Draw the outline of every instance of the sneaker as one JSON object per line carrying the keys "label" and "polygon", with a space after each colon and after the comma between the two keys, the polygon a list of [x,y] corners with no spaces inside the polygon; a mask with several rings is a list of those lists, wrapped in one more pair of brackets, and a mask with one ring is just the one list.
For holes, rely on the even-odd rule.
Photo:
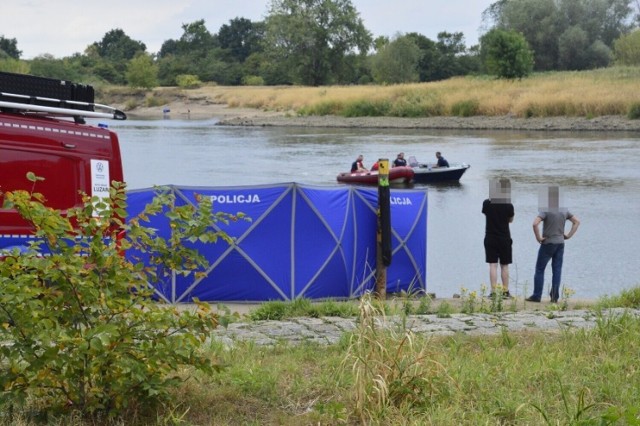
{"label": "sneaker", "polygon": [[537,298],[533,296],[531,296],[525,299],[525,300],[529,302],[534,302],[538,303],[541,302],[541,299]]}
{"label": "sneaker", "polygon": [[558,299],[556,298],[551,298],[551,303],[558,303]]}
{"label": "sneaker", "polygon": [[496,293],[492,292],[487,296],[489,299],[493,299],[495,298],[495,294]]}
{"label": "sneaker", "polygon": [[509,291],[507,291],[503,293],[502,296],[503,299],[511,299],[512,297]]}

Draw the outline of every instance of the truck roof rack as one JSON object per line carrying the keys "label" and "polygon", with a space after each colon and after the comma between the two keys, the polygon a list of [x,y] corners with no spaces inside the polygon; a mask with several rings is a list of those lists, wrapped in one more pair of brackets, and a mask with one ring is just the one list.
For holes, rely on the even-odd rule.
{"label": "truck roof rack", "polygon": [[78,122],[84,122],[83,118],[109,118],[119,120],[126,120],[126,114],[118,109],[108,106],[94,103],[94,90],[92,86],[75,83],[69,81],[19,74],[0,72],[0,109],[14,111],[26,112],[57,116],[73,117]]}

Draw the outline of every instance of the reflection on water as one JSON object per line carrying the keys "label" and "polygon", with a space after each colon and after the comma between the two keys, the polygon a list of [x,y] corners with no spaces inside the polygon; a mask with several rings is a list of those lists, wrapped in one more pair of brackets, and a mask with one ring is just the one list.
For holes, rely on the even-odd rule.
{"label": "reflection on water", "polygon": [[568,208],[583,222],[575,237],[566,244],[563,282],[576,291],[576,297],[595,297],[640,284],[640,228],[636,221],[640,208],[640,170],[636,162],[640,156],[640,140],[637,135],[621,133],[521,132],[461,131],[398,129],[243,128],[216,126],[214,121],[127,121],[109,125],[120,137],[126,179],[131,189],[163,184],[198,186],[229,186],[292,182],[316,185],[338,185],[335,175],[348,169],[358,154],[363,154],[367,168],[379,158],[393,159],[401,151],[422,161],[433,161],[436,150],[451,162],[464,162],[472,165],[459,183],[411,186],[429,191],[428,234],[428,288],[440,296],[450,296],[462,287],[478,290],[489,279],[483,251],[484,217],[481,213],[482,202],[488,195],[490,179],[505,177],[512,179],[512,194],[516,215],[511,227],[514,243],[514,263],[511,267],[512,292],[521,295],[532,291],[533,271],[538,245],[534,238],[531,225],[537,213],[539,186],[558,184],[564,188]]}

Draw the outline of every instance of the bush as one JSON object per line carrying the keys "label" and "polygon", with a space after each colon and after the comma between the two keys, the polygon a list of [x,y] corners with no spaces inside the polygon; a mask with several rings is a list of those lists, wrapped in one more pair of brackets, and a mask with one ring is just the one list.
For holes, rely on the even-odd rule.
{"label": "bush", "polygon": [[199,76],[186,74],[182,74],[177,76],[176,77],[176,84],[181,88],[187,89],[198,88],[203,84],[198,77]]}
{"label": "bush", "polygon": [[307,107],[303,107],[299,109],[298,113],[303,116],[312,115],[324,116],[329,115],[339,115],[343,112],[344,107],[343,103],[338,101],[323,101]]}
{"label": "bush", "polygon": [[346,104],[341,114],[346,117],[378,117],[387,115],[390,109],[390,103],[386,100],[375,101],[367,100],[359,100]]}
{"label": "bush", "polygon": [[627,115],[628,119],[640,119],[640,103],[633,103],[629,108]]}
{"label": "bush", "polygon": [[145,103],[146,107],[156,107],[160,106],[165,105],[169,103],[167,99],[161,96],[152,95],[145,98]]}
{"label": "bush", "polygon": [[479,109],[479,102],[476,100],[466,100],[464,101],[459,101],[452,105],[451,110],[451,114],[454,116],[465,117],[469,117],[473,116],[478,115]]}
{"label": "bush", "polygon": [[[186,365],[209,374],[219,369],[199,348],[217,325],[217,316],[210,312],[208,304],[197,303],[197,312],[178,312],[175,308],[154,301],[150,284],[165,271],[158,266],[150,267],[122,255],[133,249],[148,256],[147,265],[163,265],[167,268],[198,274],[206,268],[207,262],[197,251],[184,247],[183,241],[197,239],[204,242],[230,241],[226,233],[214,231],[213,224],[219,221],[237,220],[238,216],[212,213],[210,200],[204,197],[197,206],[174,207],[174,196],[162,190],[142,213],[126,222],[126,197],[123,185],[114,183],[109,201],[86,197],[83,207],[69,209],[66,215],[43,206],[43,196],[20,191],[5,194],[7,206],[15,208],[37,230],[34,241],[27,253],[6,255],[0,267],[0,409],[9,414],[14,411],[56,413],[79,412],[82,416],[122,418],[128,414],[145,412],[166,401],[170,390],[180,383],[176,371]],[[164,211],[174,233],[166,239],[139,224]],[[42,180],[30,174],[30,181]]]}
{"label": "bush", "polygon": [[243,76],[242,79],[242,84],[246,86],[263,86],[265,83],[263,78],[259,76],[249,75],[247,76]]}

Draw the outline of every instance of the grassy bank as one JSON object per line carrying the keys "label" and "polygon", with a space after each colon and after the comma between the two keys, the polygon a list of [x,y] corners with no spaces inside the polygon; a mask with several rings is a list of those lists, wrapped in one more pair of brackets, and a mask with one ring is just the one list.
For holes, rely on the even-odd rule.
{"label": "grassy bank", "polygon": [[[313,344],[261,346],[246,342],[229,347],[219,342],[211,342],[205,351],[224,369],[211,377],[196,376],[190,369],[182,371],[183,384],[163,407],[132,413],[126,420],[102,419],[88,421],[69,417],[47,417],[46,424],[99,425],[141,424],[158,425],[222,425],[383,424],[387,425],[566,424],[638,424],[640,377],[636,354],[640,351],[640,320],[629,314],[610,316],[603,314],[592,330],[570,329],[561,332],[521,333],[504,332],[498,336],[470,336],[463,333],[448,338],[414,334],[400,322],[392,329],[379,328],[376,321],[389,313],[403,317],[405,309],[391,310],[365,297],[355,312],[329,304],[319,312],[307,303],[300,302],[292,306],[271,305],[267,310],[275,313],[289,308],[298,315],[312,314],[358,315],[357,328],[334,346],[322,346]],[[640,287],[600,300],[595,310],[616,306],[640,308]],[[27,425],[42,423],[24,413],[1,413],[0,422],[12,420],[10,424]]]}
{"label": "grassy bank", "polygon": [[503,334],[498,337],[472,337],[461,335],[449,338],[431,338],[413,335],[405,329],[384,333],[364,321],[356,332],[334,348],[313,346],[260,348],[247,344],[228,350],[222,347],[211,347],[212,353],[230,367],[214,381],[191,389],[197,397],[175,395],[178,401],[190,410],[187,417],[194,424],[274,424],[285,425],[315,424],[461,425],[494,424],[608,424],[607,420],[627,416],[632,420],[637,414],[637,391],[640,381],[636,358],[639,348],[640,322],[629,317],[621,317],[613,320],[602,320],[594,331],[576,331],[557,334]]}
{"label": "grassy bank", "polygon": [[640,67],[618,67],[582,72],[557,72],[538,74],[526,79],[509,81],[485,77],[472,77],[456,78],[439,82],[385,86],[269,87],[256,87],[252,86],[232,87],[210,86],[185,91],[188,97],[194,99],[204,99],[234,107],[246,107],[267,110],[275,110],[304,115],[420,117],[435,116],[471,116],[476,115],[497,116],[510,115],[518,117],[548,117],[552,116],[593,117],[607,115],[640,115],[640,102],[636,94],[640,92]]}

